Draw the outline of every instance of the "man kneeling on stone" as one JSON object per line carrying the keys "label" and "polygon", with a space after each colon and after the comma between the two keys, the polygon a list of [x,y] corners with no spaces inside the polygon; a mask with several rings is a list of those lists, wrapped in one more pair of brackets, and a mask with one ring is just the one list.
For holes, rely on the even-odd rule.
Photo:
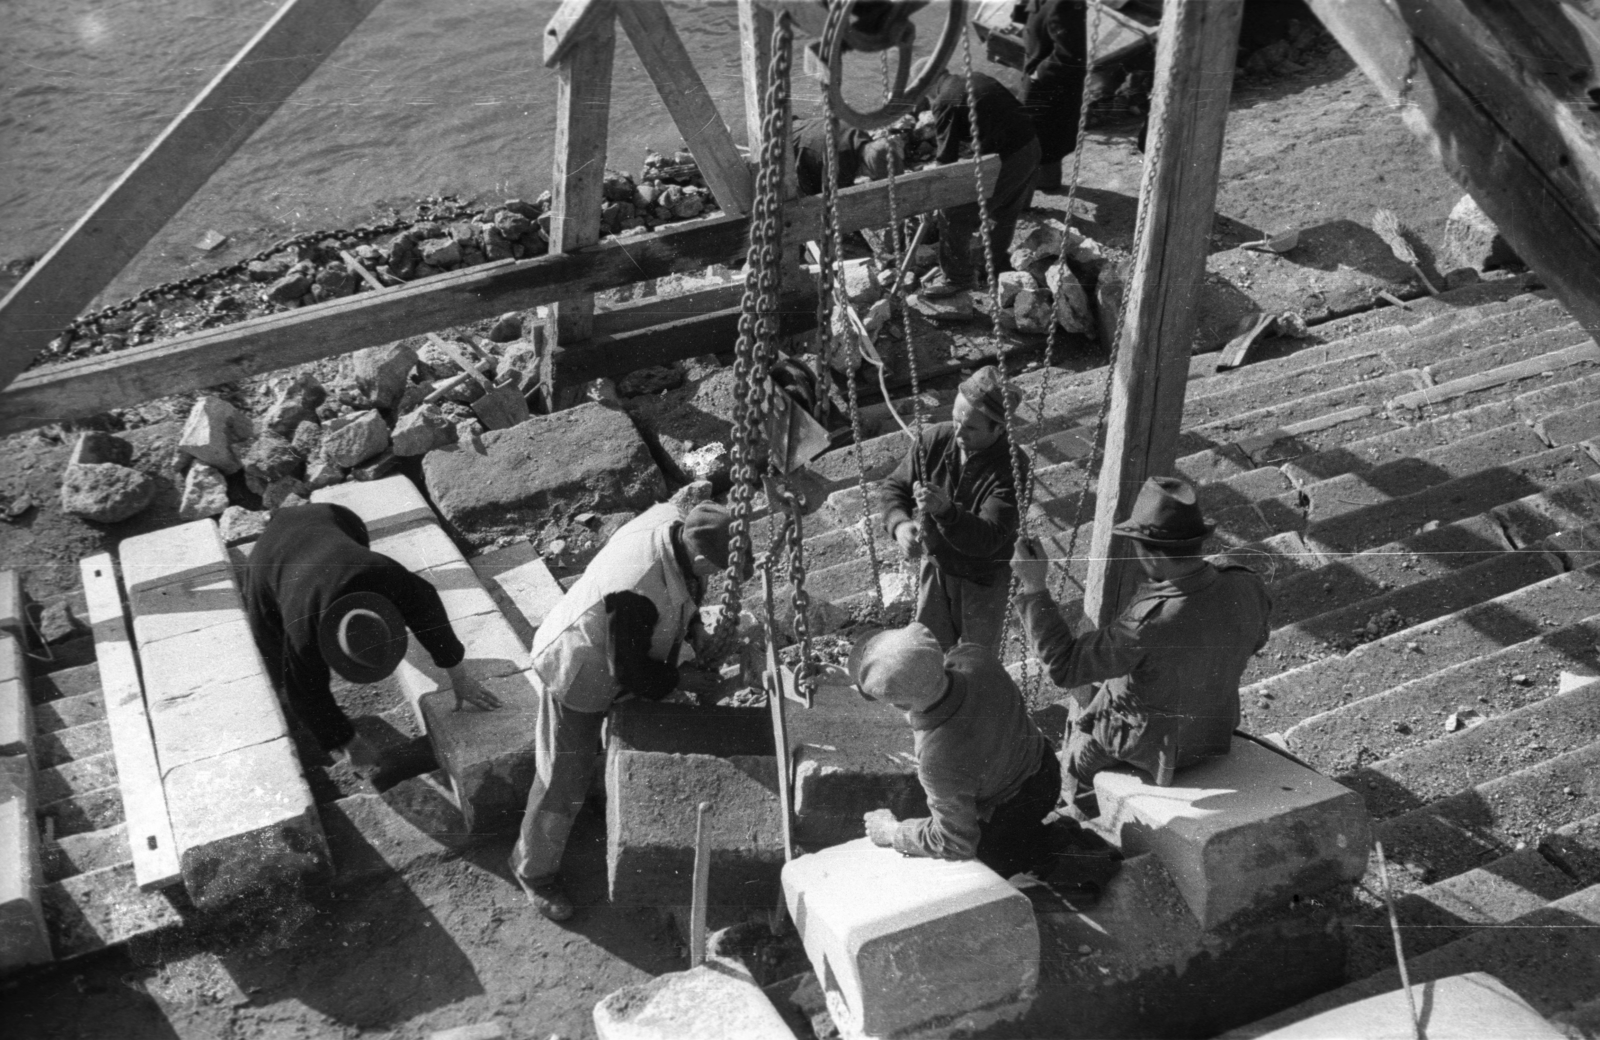
{"label": "man kneeling on stone", "polygon": [[682,518],[676,505],[655,505],[617,531],[539,627],[532,643],[532,670],[539,693],[536,739],[537,769],[510,866],[531,903],[542,915],[559,922],[574,912],[558,874],[571,827],[589,791],[603,723],[613,702],[624,694],[659,700],[677,689],[704,685],[704,679],[680,674],[677,662],[686,639],[694,650],[703,647],[698,611],[707,579],[728,565],[730,515],[723,506],[701,503]]}
{"label": "man kneeling on stone", "polygon": [[[963,640],[996,650],[1005,618],[1010,575],[1009,560],[1018,525],[1017,498],[1010,446],[1004,423],[1007,396],[1013,409],[1021,393],[1002,381],[995,366],[985,366],[961,384],[950,423],[930,424],[882,486],[880,506],[884,525],[908,558],[923,555],[915,620],[928,627],[946,650]],[[1026,480],[1026,458],[1018,460]]]}
{"label": "man kneeling on stone", "polygon": [[406,652],[408,627],[439,667],[448,672],[459,710],[467,703],[486,710],[500,707],[497,697],[480,687],[463,666],[465,653],[434,586],[388,557],[370,550],[367,527],[355,513],[340,505],[315,504],[276,511],[249,557],[244,584],[245,607],[271,679],[283,692],[291,712],[324,749],[366,774],[379,766],[377,751],[359,734],[330,691],[330,668],[352,683],[376,683],[393,672]]}
{"label": "man kneeling on stone", "polygon": [[877,846],[890,847],[906,855],[955,860],[978,859],[1005,878],[1020,872],[1047,872],[1053,854],[1044,820],[1056,807],[1061,785],[1060,766],[1052,748],[1029,717],[1020,692],[992,651],[965,642],[946,653],[928,627],[915,622],[903,628],[877,632],[856,643],[850,659],[850,676],[865,696],[886,701],[904,711],[913,730],[918,776],[926,794],[930,817],[898,821],[888,808],[865,813],[866,834]]}
{"label": "man kneeling on stone", "polygon": [[1130,517],[1114,530],[1130,541],[1145,578],[1127,608],[1109,626],[1074,637],[1046,588],[1048,564],[1033,547],[1019,541],[1013,563],[1022,590],[1017,603],[1033,652],[1048,668],[1053,683],[1065,689],[1101,684],[1068,731],[1063,757],[1066,774],[1063,799],[1086,818],[1099,815],[1093,779],[1098,772],[1128,764],[1150,775],[1160,787],[1171,785],[1173,771],[1228,753],[1240,717],[1239,679],[1249,660],[1268,641],[1270,601],[1263,582],[1251,569],[1236,565],[1214,565],[1199,554],[1202,544],[1215,526],[1204,521],[1193,487],[1174,477],[1152,477],[1143,485]]}

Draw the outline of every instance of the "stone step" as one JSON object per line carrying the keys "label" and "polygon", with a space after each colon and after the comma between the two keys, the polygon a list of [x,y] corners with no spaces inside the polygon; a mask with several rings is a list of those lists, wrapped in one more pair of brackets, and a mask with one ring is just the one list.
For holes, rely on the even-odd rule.
{"label": "stone step", "polygon": [[1545,416],[1535,421],[1534,428],[1540,436],[1553,446],[1576,443],[1600,437],[1600,400]]}
{"label": "stone step", "polygon": [[36,735],[34,746],[36,768],[45,769],[78,759],[105,753],[111,751],[111,740],[107,723],[102,719],[97,721]]}
{"label": "stone step", "polygon": [[58,799],[70,797],[75,793],[90,791],[117,784],[117,773],[114,753],[108,752],[78,759],[38,771],[35,781],[40,803],[47,804]]}
{"label": "stone step", "polygon": [[34,720],[37,733],[49,733],[105,719],[105,708],[102,695],[97,691],[43,702],[35,705]]}
{"label": "stone step", "polygon": [[1363,382],[1348,383],[1331,389],[1248,411],[1236,412],[1220,419],[1186,428],[1180,433],[1177,452],[1181,456],[1229,443],[1238,443],[1249,453],[1248,439],[1281,430],[1302,436],[1338,427],[1340,441],[1372,435],[1396,428],[1401,424],[1383,415],[1386,402],[1399,394],[1417,389],[1421,373],[1413,369],[1382,375]]}
{"label": "stone step", "polygon": [[[1319,769],[1364,781],[1373,816],[1388,817],[1492,776],[1512,756],[1518,767],[1580,747],[1592,738],[1583,735],[1600,727],[1600,709],[1593,708],[1596,690],[1561,696],[1552,705],[1543,703],[1558,692],[1564,671],[1581,676],[1600,674],[1600,614],[1580,622],[1471,659],[1305,720],[1284,733],[1292,751]],[[1471,709],[1490,721],[1451,736],[1444,727],[1450,715]],[[1527,726],[1538,732],[1545,716],[1562,718],[1567,728],[1528,738]],[[1584,705],[1597,717],[1589,721]]]}
{"label": "stone step", "polygon": [[137,887],[132,862],[126,862],[71,876],[45,886],[41,891],[46,916],[51,922],[51,937],[57,959],[64,960],[120,944],[138,937],[151,937],[166,930],[181,928],[184,922],[172,900],[162,893],[143,893]]}
{"label": "stone step", "polygon": [[[1591,616],[1600,590],[1600,564],[1510,588],[1497,596],[1466,581],[1464,594],[1456,577],[1443,605],[1459,599],[1459,606],[1436,612],[1429,619],[1356,646],[1346,654],[1323,654],[1309,663],[1290,668],[1293,652],[1312,653],[1318,633],[1346,638],[1358,612],[1350,607],[1324,622],[1314,618],[1292,636],[1283,628],[1272,635],[1275,642],[1284,634],[1283,649],[1275,649],[1272,641],[1246,672],[1253,677],[1240,692],[1246,728],[1253,732],[1277,732],[1303,719],[1477,657],[1490,648],[1513,645]],[[1468,575],[1485,565],[1480,564],[1461,572]],[[1408,601],[1399,604],[1409,610],[1419,610]],[[1383,596],[1373,602],[1385,608]],[[1528,559],[1521,553],[1511,559]]]}
{"label": "stone step", "polygon": [[120,822],[106,828],[67,835],[58,834],[55,842],[44,846],[42,857],[44,861],[46,883],[50,884],[78,875],[131,862],[126,825]]}
{"label": "stone step", "polygon": [[[1386,405],[1396,415],[1421,416],[1438,409],[1458,410],[1488,399],[1488,395],[1502,396],[1504,387],[1527,389],[1528,380],[1546,380],[1557,377],[1571,378],[1572,373],[1593,372],[1600,363],[1600,347],[1585,335],[1580,342],[1534,356],[1511,360],[1487,369],[1476,369],[1467,363],[1472,357],[1457,358],[1449,379],[1417,390],[1398,395]],[[1541,345],[1553,346],[1561,340],[1551,333]]]}
{"label": "stone step", "polygon": [[[52,958],[49,928],[39,893],[43,882],[40,836],[34,813],[36,804],[32,769],[25,755],[0,755],[0,974],[9,975],[27,966],[49,962]],[[14,591],[18,587],[15,579],[0,575],[0,588],[9,585]],[[4,638],[8,641],[15,639],[7,631]]]}
{"label": "stone step", "polygon": [[98,666],[92,663],[41,673],[35,667],[29,693],[36,704],[101,692],[101,683]]}
{"label": "stone step", "polygon": [[1383,841],[1391,859],[1422,869],[1427,879],[1449,877],[1483,865],[1543,833],[1600,811],[1600,786],[1593,781],[1600,768],[1600,743],[1595,743],[1478,785],[1377,824],[1374,837]]}
{"label": "stone step", "polygon": [[124,821],[123,807],[119,788],[114,784],[94,789],[82,790],[48,803],[41,804],[37,811],[41,830],[59,836],[72,835],[114,826]]}

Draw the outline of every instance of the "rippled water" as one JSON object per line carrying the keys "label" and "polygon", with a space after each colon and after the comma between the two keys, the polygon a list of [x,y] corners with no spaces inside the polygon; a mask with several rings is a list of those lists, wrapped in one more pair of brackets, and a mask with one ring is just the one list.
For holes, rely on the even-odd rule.
{"label": "rippled water", "polygon": [[[541,31],[559,4],[549,0],[385,0],[195,198],[128,275],[170,273],[174,265],[215,263],[189,246],[208,227],[234,236],[298,226],[333,227],[360,220],[382,201],[402,204],[431,193],[496,196],[535,195],[547,188],[555,120],[556,77],[541,64]],[[276,0],[8,0],[0,10],[0,262],[44,252],[272,13]],[[729,2],[669,2],[673,21],[737,141],[744,137],[737,8]],[[620,28],[610,126],[611,164],[636,171],[646,147],[674,148],[680,138]],[[796,81],[797,106],[817,95],[813,83]],[[936,25],[925,16],[922,44],[930,48]]]}

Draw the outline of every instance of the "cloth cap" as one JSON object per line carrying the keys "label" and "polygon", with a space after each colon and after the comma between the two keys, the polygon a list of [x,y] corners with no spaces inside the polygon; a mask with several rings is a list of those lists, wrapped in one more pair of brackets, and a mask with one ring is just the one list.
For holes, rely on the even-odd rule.
{"label": "cloth cap", "polygon": [[903,711],[925,711],[943,696],[945,689],[944,653],[932,632],[923,624],[914,622],[906,627],[875,632],[858,641],[851,654],[849,665],[851,678],[866,696],[887,701]]}
{"label": "cloth cap", "polygon": [[726,569],[729,561],[729,529],[731,522],[731,515],[725,507],[714,503],[699,503],[691,509],[684,521],[682,532],[684,543],[691,553],[703,556],[721,569]]}
{"label": "cloth cap", "polygon": [[1004,423],[1007,404],[1013,411],[1021,400],[1021,392],[1014,386],[1003,381],[996,367],[991,365],[979,369],[959,385],[960,395],[988,418],[997,423]]}
{"label": "cloth cap", "polygon": [[340,597],[324,610],[318,624],[318,643],[321,654],[331,669],[350,682],[361,684],[377,682],[392,674],[404,657],[408,641],[404,618],[391,600],[373,592],[354,592]]}
{"label": "cloth cap", "polygon": [[1176,548],[1195,547],[1214,531],[1215,525],[1205,521],[1192,486],[1178,477],[1149,477],[1142,486],[1130,517],[1114,527],[1115,533],[1155,546]]}
{"label": "cloth cap", "polygon": [[861,163],[863,171],[870,180],[883,180],[889,175],[890,155],[894,155],[896,172],[904,172],[903,148],[898,139],[892,137],[872,140],[861,148]]}

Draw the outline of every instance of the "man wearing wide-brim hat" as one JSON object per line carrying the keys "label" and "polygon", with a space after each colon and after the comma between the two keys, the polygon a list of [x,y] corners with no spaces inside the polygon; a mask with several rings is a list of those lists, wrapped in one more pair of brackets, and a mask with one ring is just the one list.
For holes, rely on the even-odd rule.
{"label": "man wearing wide-brim hat", "polygon": [[[1010,576],[1010,560],[1018,526],[1016,476],[1004,416],[1020,401],[1020,392],[1002,380],[995,366],[985,366],[961,383],[950,422],[928,425],[880,490],[880,512],[885,528],[908,557],[922,557],[915,619],[932,631],[945,650],[964,640],[996,651],[1004,623]],[[1015,462],[1026,481],[1027,459],[1019,454]]]}
{"label": "man wearing wide-brim hat", "polygon": [[1048,564],[1031,545],[1018,544],[1013,564],[1021,586],[1018,607],[1034,654],[1044,662],[1055,685],[1068,689],[1100,684],[1065,736],[1063,794],[1086,817],[1098,815],[1093,783],[1095,773],[1121,765],[1135,766],[1163,786],[1171,784],[1174,771],[1227,753],[1240,716],[1239,679],[1249,659],[1264,646],[1269,634],[1270,599],[1260,578],[1245,566],[1211,563],[1199,553],[1214,525],[1205,522],[1192,487],[1176,477],[1152,477],[1144,484],[1129,518],[1114,529],[1128,541],[1146,577],[1126,609],[1109,626],[1074,637],[1046,588]]}
{"label": "man wearing wide-brim hat", "polygon": [[328,503],[278,510],[266,526],[250,556],[243,585],[246,609],[269,675],[283,693],[292,714],[325,751],[362,772],[377,767],[377,753],[357,731],[330,691],[332,672],[355,684],[375,683],[391,674],[405,655],[409,628],[437,666],[449,673],[459,709],[468,704],[488,710],[499,706],[498,700],[476,682],[463,666],[465,651],[432,584],[389,557],[371,550],[366,524],[349,508]]}

